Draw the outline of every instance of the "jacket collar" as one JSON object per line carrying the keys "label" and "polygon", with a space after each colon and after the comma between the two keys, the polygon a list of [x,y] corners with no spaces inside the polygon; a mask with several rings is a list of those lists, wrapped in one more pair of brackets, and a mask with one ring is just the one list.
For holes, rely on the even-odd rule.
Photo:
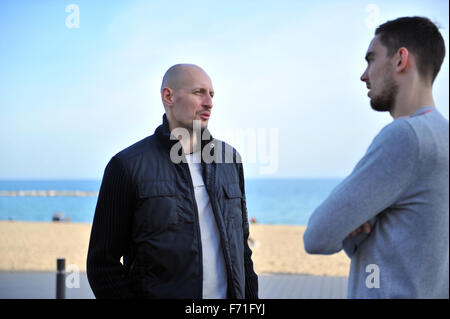
{"label": "jacket collar", "polygon": [[[177,143],[179,143],[179,141],[175,139],[170,139],[171,134],[168,121],[165,113],[163,116],[163,122],[155,131],[155,135],[162,145],[167,148],[167,151],[170,152],[171,148]],[[201,155],[202,173],[206,187],[210,194],[214,194],[214,187],[213,187],[215,179],[215,159],[211,166],[205,163]],[[213,143],[209,143],[213,140],[213,138],[208,129],[202,129],[201,136],[208,137],[207,139],[201,138],[201,154],[203,154],[204,147],[211,148],[212,146],[211,154],[214,158],[218,155],[216,152],[216,148]]]}
{"label": "jacket collar", "polygon": [[[164,114],[163,117],[163,121],[161,125],[157,127],[155,131],[155,135],[162,144],[163,145],[170,151],[170,150],[175,144],[179,142],[178,140],[174,139],[170,139],[171,134],[168,120],[166,114]],[[210,142],[214,139],[207,128],[201,130],[201,150]],[[207,139],[203,139],[203,137],[207,137]]]}

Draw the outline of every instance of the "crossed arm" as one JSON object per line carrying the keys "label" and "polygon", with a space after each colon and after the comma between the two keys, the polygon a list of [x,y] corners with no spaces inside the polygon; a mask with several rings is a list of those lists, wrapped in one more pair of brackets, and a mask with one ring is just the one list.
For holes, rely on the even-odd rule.
{"label": "crossed arm", "polygon": [[394,204],[402,195],[415,176],[414,172],[419,147],[416,135],[408,123],[403,120],[396,120],[382,130],[374,140],[364,157],[360,160],[351,174],[333,190],[329,196],[314,212],[310,218],[304,236],[304,244],[306,252],[314,254],[332,254],[344,249],[351,256],[356,250],[358,246],[368,235],[368,231],[373,228],[376,222],[376,216]]}

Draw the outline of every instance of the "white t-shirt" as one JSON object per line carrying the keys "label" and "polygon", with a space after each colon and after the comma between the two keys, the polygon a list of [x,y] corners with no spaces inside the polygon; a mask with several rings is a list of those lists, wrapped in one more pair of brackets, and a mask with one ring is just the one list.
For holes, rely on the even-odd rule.
{"label": "white t-shirt", "polygon": [[196,152],[186,156],[193,184],[198,211],[200,227],[202,247],[203,275],[203,298],[208,299],[227,298],[227,277],[223,254],[221,248],[219,233],[210,201],[203,179],[201,171],[200,152]]}

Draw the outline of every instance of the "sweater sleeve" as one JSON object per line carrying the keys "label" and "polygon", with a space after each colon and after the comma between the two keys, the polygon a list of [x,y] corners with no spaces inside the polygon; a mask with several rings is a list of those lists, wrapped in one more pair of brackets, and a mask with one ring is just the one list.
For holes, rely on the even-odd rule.
{"label": "sweater sleeve", "polygon": [[245,299],[258,299],[258,277],[254,270],[254,268],[251,256],[252,256],[252,252],[249,246],[248,242],[249,234],[249,230],[248,215],[246,205],[245,189],[244,180],[243,166],[240,162],[239,167],[239,173],[240,185],[243,196],[242,203],[243,232],[244,238],[244,256],[245,278]]}
{"label": "sweater sleeve", "polygon": [[[343,248],[348,257],[351,258],[356,252],[359,246],[369,235],[364,232],[359,232],[356,236],[350,237],[346,237],[343,242]],[[376,219],[377,217],[375,216],[369,221],[371,229],[373,229],[376,223]]]}
{"label": "sweater sleeve", "polygon": [[[342,249],[345,238],[354,230],[365,222],[370,220],[396,202],[411,183],[414,177],[415,164],[419,156],[419,147],[416,135],[409,123],[403,119],[398,119],[385,127],[376,137],[363,158],[359,162],[351,174],[333,190],[329,196],[313,213],[310,218],[303,238],[306,252],[314,254],[332,254],[338,252]],[[346,242],[346,252],[353,253],[358,242]],[[360,238],[360,242],[366,238]]]}
{"label": "sweater sleeve", "polygon": [[130,281],[126,270],[120,261],[121,257],[127,255],[127,250],[130,239],[131,215],[134,195],[130,179],[123,165],[117,157],[113,157],[106,167],[100,190],[92,227],[88,252],[87,263],[87,273],[89,282],[94,293],[97,298],[129,298],[133,296],[130,286]]}

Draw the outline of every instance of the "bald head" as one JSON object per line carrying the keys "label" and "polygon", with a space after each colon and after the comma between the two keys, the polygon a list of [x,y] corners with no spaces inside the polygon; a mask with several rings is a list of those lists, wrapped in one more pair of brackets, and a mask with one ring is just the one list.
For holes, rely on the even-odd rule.
{"label": "bald head", "polygon": [[187,85],[192,82],[192,77],[199,72],[206,74],[206,72],[198,66],[193,64],[176,64],[168,69],[164,75],[161,87],[161,91],[166,87],[171,89],[176,90]]}
{"label": "bald head", "polygon": [[198,66],[191,64],[177,64],[168,69],[163,78],[161,89],[161,97],[169,124],[171,130],[175,127],[182,127],[191,130],[193,127],[193,121],[197,120],[201,122],[202,128],[206,128],[212,110],[214,92],[211,80],[207,73]]}

